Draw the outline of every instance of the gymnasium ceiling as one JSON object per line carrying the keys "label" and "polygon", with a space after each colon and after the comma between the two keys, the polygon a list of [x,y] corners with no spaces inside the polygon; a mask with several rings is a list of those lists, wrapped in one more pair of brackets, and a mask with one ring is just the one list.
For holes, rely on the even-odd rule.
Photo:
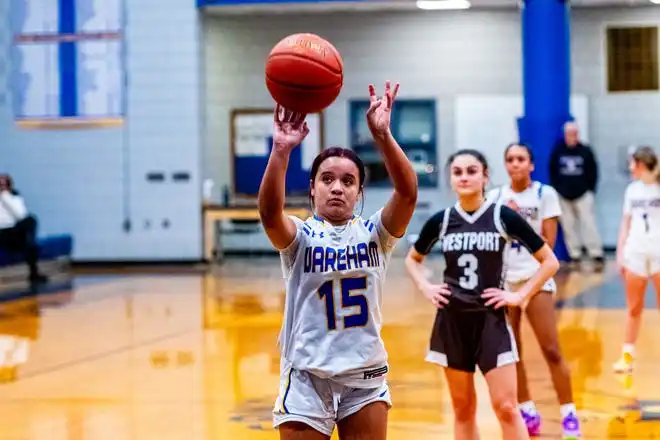
{"label": "gymnasium ceiling", "polygon": [[[415,0],[393,0],[363,1],[356,2],[352,1],[335,1],[329,2],[321,2],[278,4],[255,4],[225,7],[213,6],[204,8],[209,13],[215,15],[223,15],[229,13],[247,13],[256,12],[289,13],[293,11],[302,12],[322,12],[356,10],[417,10]],[[655,6],[648,0],[571,0],[573,8],[598,7],[618,7]],[[470,0],[471,9],[508,9],[518,8],[519,0]]]}

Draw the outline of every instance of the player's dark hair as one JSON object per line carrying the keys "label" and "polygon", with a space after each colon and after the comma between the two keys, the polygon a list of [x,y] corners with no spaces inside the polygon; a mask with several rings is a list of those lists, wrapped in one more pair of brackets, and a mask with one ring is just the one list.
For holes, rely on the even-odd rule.
{"label": "player's dark hair", "polygon": [[450,167],[454,160],[459,156],[465,155],[469,155],[473,157],[482,164],[485,172],[489,169],[488,163],[486,157],[480,151],[473,149],[460,149],[455,152],[448,158],[446,166]]}
{"label": "player's dark hair", "polygon": [[654,150],[649,146],[641,146],[636,149],[632,154],[632,158],[635,162],[643,164],[649,171],[655,173],[657,179],[660,184],[660,175],[658,167],[658,157]]}
{"label": "player's dark hair", "polygon": [[357,166],[359,175],[358,176],[359,193],[362,193],[362,205],[360,211],[361,216],[364,206],[364,194],[363,187],[366,177],[366,173],[364,164],[358,155],[353,150],[338,146],[332,146],[322,151],[317,155],[312,164],[310,172],[310,186],[309,199],[312,209],[314,208],[314,201],[311,192],[317,174],[321,164],[327,159],[333,157],[341,157],[349,159]]}
{"label": "player's dark hair", "polygon": [[[489,169],[488,162],[484,154],[479,151],[475,149],[460,149],[452,154],[448,159],[446,165],[448,169],[453,162],[458,156],[467,155],[474,157],[476,160],[482,164],[484,175],[489,175]],[[484,185],[483,191],[484,195],[486,192],[486,188]]]}
{"label": "player's dark hair", "polygon": [[508,144],[504,151],[504,154],[505,160],[511,148],[516,147],[520,147],[524,149],[527,153],[529,157],[530,162],[534,164],[534,156],[533,151],[529,145],[524,143],[518,142],[515,142]]}

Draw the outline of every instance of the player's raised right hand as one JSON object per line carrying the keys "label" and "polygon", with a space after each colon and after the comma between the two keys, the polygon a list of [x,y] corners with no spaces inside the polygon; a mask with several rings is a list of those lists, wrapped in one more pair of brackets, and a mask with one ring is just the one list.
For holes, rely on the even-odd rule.
{"label": "player's raised right hand", "polygon": [[285,109],[278,104],[275,109],[274,116],[273,149],[279,149],[287,151],[293,150],[296,146],[300,145],[305,138],[309,133],[309,129],[305,120],[306,114],[294,112]]}
{"label": "player's raised right hand", "polygon": [[446,283],[441,285],[427,284],[422,287],[422,291],[426,298],[428,298],[436,308],[441,309],[450,302],[447,297],[451,295],[448,285]]}

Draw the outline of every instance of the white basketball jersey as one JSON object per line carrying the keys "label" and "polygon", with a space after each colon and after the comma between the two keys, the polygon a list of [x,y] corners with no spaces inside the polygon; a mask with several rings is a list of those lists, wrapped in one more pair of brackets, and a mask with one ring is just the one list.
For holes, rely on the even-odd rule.
{"label": "white basketball jersey", "polygon": [[384,379],[387,368],[387,354],[380,334],[382,325],[381,306],[386,270],[397,239],[389,234],[381,224],[381,210],[367,220],[355,217],[343,226],[333,226],[317,217],[311,217],[304,221],[292,217],[297,226],[297,235],[291,246],[280,253],[287,292],[284,319],[279,340],[283,357],[296,369],[307,371],[322,378],[330,378],[349,387],[369,388],[378,386]]}
{"label": "white basketball jersey", "polygon": [[[513,191],[508,184],[492,190],[488,193],[488,199],[494,201],[501,198],[502,203],[506,204],[510,201],[514,201],[519,208],[519,214],[527,221],[537,234],[542,235],[542,222],[547,219],[561,216],[561,210],[558,196],[553,187],[534,181],[527,189],[520,193]],[[515,244],[508,249],[506,281],[514,283],[531,278],[541,265],[525,247]]]}
{"label": "white basketball jersey", "polygon": [[624,197],[624,206],[623,213],[631,216],[629,232],[625,247],[629,250],[655,256],[660,256],[660,185],[656,183],[650,184],[646,184],[641,181],[634,181],[628,185]]}

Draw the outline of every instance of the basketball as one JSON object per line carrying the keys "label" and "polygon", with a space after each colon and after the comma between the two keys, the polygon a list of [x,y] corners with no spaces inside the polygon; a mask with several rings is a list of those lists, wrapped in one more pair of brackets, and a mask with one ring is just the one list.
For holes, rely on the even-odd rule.
{"label": "basketball", "polygon": [[333,45],[318,35],[303,33],[288,36],[276,44],[271,51],[266,62],[266,84],[270,94],[277,103],[289,110],[302,113],[316,113],[322,111],[335,101],[339,94],[343,85],[343,62],[339,53]]}

